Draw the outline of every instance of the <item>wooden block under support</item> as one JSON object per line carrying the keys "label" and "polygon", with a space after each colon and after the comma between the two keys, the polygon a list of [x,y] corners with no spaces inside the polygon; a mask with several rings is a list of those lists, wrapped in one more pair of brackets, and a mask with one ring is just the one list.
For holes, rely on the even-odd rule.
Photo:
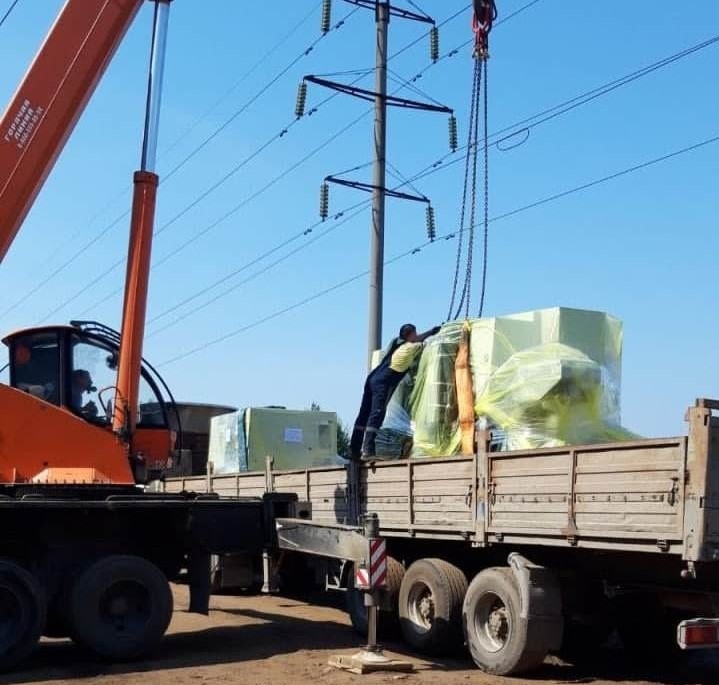
{"label": "wooden block under support", "polygon": [[328,665],[360,675],[383,671],[400,672],[408,673],[414,670],[413,664],[409,662],[391,659],[385,656],[382,651],[368,651],[364,650],[352,655],[336,655],[329,658]]}

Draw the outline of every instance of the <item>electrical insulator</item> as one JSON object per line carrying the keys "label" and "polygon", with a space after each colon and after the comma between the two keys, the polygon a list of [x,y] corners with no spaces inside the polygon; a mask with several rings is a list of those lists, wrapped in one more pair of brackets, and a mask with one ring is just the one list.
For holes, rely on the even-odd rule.
{"label": "electrical insulator", "polygon": [[440,54],[439,35],[439,31],[438,27],[434,26],[430,29],[430,53],[432,62],[435,63],[439,60]]}
{"label": "electrical insulator", "polygon": [[321,186],[320,195],[320,216],[323,221],[328,218],[329,208],[329,185],[327,182],[323,182]]}
{"label": "electrical insulator", "polygon": [[458,128],[456,116],[452,115],[449,119],[449,144],[451,152],[456,152],[458,148]]}
{"label": "electrical insulator", "polygon": [[330,31],[331,25],[331,14],[332,4],[331,0],[323,0],[322,10],[321,27],[321,33],[326,34]]}
{"label": "electrical insulator", "polygon": [[436,238],[436,231],[435,214],[434,209],[431,205],[427,205],[426,214],[427,234],[429,241],[433,242]]}
{"label": "electrical insulator", "polygon": [[304,115],[307,96],[307,89],[308,91],[307,83],[303,81],[299,86],[297,96],[295,114],[298,119]]}

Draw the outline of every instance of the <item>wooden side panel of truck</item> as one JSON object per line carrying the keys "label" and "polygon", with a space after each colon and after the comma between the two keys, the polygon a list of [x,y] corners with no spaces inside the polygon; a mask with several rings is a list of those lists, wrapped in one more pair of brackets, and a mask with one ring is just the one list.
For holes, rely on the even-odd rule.
{"label": "wooden side panel of truck", "polygon": [[545,545],[595,549],[669,553],[690,561],[719,561],[719,421],[711,415],[719,404],[701,399],[688,413],[689,431],[686,437],[510,452],[480,452],[473,457],[462,457],[385,461],[359,467],[327,467],[293,471],[271,471],[173,479],[163,484],[167,492],[210,491],[229,496],[258,496],[267,491],[296,494],[298,498],[311,504],[312,519],[318,522],[345,523],[354,513],[377,512],[384,536],[463,540],[479,547],[491,544]]}

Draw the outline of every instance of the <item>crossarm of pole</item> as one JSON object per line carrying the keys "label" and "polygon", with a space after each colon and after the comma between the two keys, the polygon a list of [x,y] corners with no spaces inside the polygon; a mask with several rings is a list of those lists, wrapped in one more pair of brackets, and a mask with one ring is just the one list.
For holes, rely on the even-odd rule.
{"label": "crossarm of pole", "polygon": [[[425,14],[416,13],[410,10],[394,6],[387,2],[389,14],[392,16],[424,23],[435,24],[435,20],[431,17]],[[366,9],[371,9],[377,12],[379,3],[378,0],[345,0],[343,1]]]}
{"label": "crossarm of pole", "polygon": [[408,99],[390,95],[381,96],[378,92],[328,80],[314,75],[306,75],[303,80],[343,93],[351,95],[360,99],[372,102],[378,97],[384,97],[388,106],[395,106],[410,109],[442,113],[447,114],[453,114],[454,110],[446,106],[442,105]]}
{"label": "crossarm of pole", "polygon": [[367,192],[372,192],[376,190],[383,190],[388,197],[419,202],[429,204],[430,202],[429,198],[423,195],[407,193],[399,191],[386,187],[382,188],[376,185],[342,178],[330,175],[325,178],[325,182],[340,185]]}

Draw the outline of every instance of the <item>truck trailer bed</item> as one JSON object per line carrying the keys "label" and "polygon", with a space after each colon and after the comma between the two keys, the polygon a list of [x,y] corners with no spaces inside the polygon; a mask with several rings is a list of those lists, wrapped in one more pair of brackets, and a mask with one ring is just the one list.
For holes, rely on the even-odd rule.
{"label": "truck trailer bed", "polygon": [[[269,463],[265,472],[249,472],[167,480],[162,486],[165,492],[213,492],[223,496],[260,496],[267,492],[292,493],[308,505],[308,514],[316,522],[347,523],[368,512],[378,513],[384,537],[425,538],[440,540],[464,540],[476,547],[499,544],[557,546],[603,550],[654,552],[678,556],[688,562],[719,561],[719,477],[715,447],[719,422],[711,413],[719,404],[710,400],[699,400],[688,412],[689,432],[683,437],[509,452],[490,452],[482,448],[474,456],[383,461],[359,466],[313,468],[293,471],[273,471]],[[480,438],[478,445],[489,444]]]}

